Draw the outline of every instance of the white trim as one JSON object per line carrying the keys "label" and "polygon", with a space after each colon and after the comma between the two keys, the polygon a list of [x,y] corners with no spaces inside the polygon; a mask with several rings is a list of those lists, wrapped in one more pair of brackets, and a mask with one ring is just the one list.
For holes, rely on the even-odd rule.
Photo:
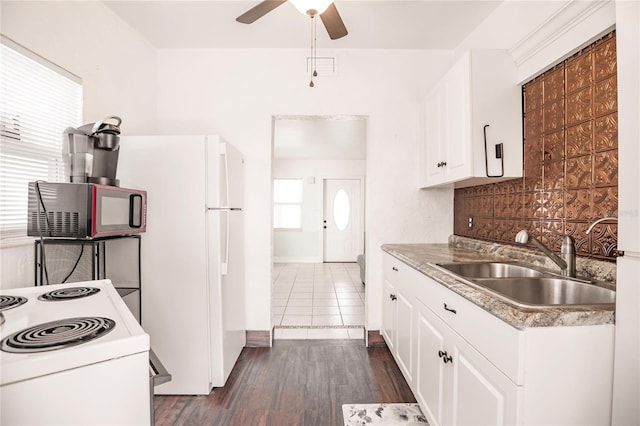
{"label": "white trim", "polygon": [[519,81],[529,80],[555,64],[560,62],[605,34],[611,31],[615,24],[615,3],[611,0],[598,0],[591,2],[574,0],[567,3],[547,19],[534,30],[517,42],[509,51],[517,65]]}
{"label": "white trim", "polygon": [[3,34],[0,34],[0,43],[1,43],[40,64],[62,75],[78,84],[82,85],[82,78],[79,76],[52,62],[33,51],[16,42]]}
{"label": "white trim", "polygon": [[323,259],[316,257],[300,257],[274,256],[272,259],[274,263],[323,263]]}
{"label": "white trim", "polygon": [[33,246],[34,242],[36,241],[36,237],[20,236],[15,237],[0,238],[0,249],[7,248],[26,246]]}

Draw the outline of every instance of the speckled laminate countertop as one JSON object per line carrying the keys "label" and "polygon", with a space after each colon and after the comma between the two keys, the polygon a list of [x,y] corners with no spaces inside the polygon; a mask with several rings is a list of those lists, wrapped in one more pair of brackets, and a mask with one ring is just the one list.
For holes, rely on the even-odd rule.
{"label": "speckled laminate countertop", "polygon": [[[434,266],[435,263],[446,262],[482,261],[500,260],[519,261],[545,267],[545,259],[530,250],[484,242],[460,237],[452,236],[447,244],[384,244],[381,249],[489,312],[517,329],[524,329],[530,327],[568,326],[614,324],[614,311],[600,308],[523,308],[505,302],[488,292],[473,286]],[[605,281],[612,281],[605,278],[615,278],[615,264],[609,265],[605,262],[586,259],[578,262],[578,274]]]}

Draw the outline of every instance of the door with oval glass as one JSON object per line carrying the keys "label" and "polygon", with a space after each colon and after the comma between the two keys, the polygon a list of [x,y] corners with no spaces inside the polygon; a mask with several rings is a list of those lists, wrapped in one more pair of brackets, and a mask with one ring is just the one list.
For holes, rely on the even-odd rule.
{"label": "door with oval glass", "polygon": [[358,254],[363,253],[364,242],[363,219],[363,198],[361,192],[362,179],[324,179],[324,262],[355,262]]}

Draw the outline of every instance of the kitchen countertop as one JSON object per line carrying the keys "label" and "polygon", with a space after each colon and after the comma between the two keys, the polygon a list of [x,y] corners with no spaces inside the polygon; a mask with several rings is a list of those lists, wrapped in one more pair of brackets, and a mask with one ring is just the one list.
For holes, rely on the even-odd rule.
{"label": "kitchen countertop", "polygon": [[[519,261],[545,267],[545,259],[529,249],[491,243],[456,236],[452,236],[447,244],[384,244],[381,249],[422,273],[514,327],[518,329],[534,327],[569,326],[613,324],[615,319],[615,311],[601,308],[522,308],[505,302],[488,292],[477,288],[434,266],[435,263],[446,262],[489,261]],[[583,276],[611,282],[605,278],[615,278],[615,264],[589,259],[585,259],[578,263],[578,274]]]}

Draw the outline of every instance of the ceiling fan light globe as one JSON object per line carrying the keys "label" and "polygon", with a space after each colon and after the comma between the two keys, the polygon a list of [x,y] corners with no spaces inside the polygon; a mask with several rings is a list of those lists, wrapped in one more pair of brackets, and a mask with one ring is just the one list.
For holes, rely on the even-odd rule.
{"label": "ceiling fan light globe", "polygon": [[326,10],[333,1],[331,0],[289,0],[301,13],[305,15],[309,15],[308,11],[313,11],[316,13],[311,13],[311,15],[319,15],[326,11]]}

